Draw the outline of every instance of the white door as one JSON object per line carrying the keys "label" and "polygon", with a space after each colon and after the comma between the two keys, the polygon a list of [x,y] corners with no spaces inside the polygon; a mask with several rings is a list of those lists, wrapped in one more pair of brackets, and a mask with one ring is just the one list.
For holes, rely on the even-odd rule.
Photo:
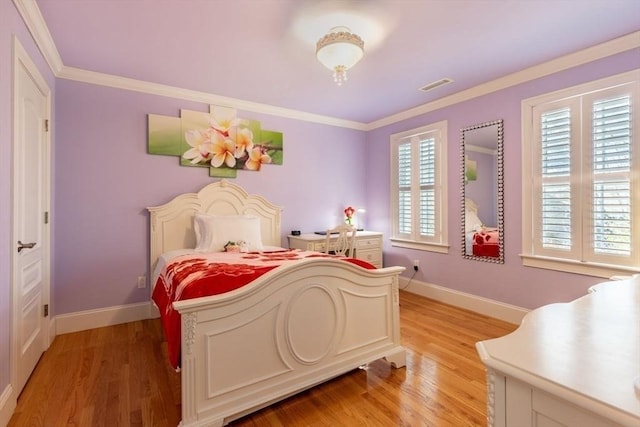
{"label": "white door", "polygon": [[20,393],[42,354],[49,344],[49,330],[47,313],[49,298],[49,217],[50,173],[49,126],[50,92],[46,83],[18,41],[14,38],[14,118],[13,153],[13,233],[14,247],[12,259],[13,276],[12,303],[12,381],[16,394]]}

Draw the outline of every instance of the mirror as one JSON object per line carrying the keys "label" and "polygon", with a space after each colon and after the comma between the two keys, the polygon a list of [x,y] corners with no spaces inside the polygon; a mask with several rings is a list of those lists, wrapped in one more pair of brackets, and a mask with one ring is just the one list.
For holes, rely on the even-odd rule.
{"label": "mirror", "polygon": [[461,197],[462,253],[465,258],[494,263],[504,263],[503,205],[503,119],[461,129]]}

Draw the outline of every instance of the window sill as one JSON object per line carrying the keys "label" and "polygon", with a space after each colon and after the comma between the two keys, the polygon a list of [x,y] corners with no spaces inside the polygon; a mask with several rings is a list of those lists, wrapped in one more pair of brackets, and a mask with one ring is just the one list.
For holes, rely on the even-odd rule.
{"label": "window sill", "polygon": [[391,246],[419,250],[439,253],[448,254],[449,250],[449,246],[445,244],[438,244],[423,242],[393,238],[390,238]]}
{"label": "window sill", "polygon": [[524,266],[547,269],[571,273],[591,276],[605,278],[609,279],[613,276],[626,276],[637,273],[640,273],[640,269],[636,268],[610,265],[581,262],[548,257],[543,257],[525,254],[520,254]]}

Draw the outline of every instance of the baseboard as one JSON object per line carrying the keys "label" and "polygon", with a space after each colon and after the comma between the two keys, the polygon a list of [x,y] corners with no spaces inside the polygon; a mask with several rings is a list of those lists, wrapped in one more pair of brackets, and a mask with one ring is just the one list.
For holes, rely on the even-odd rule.
{"label": "baseboard", "polygon": [[50,317],[49,326],[49,336],[48,334],[49,339],[47,343],[46,348],[48,349],[51,344],[55,338],[56,334],[56,319],[55,315]]}
{"label": "baseboard", "polygon": [[17,396],[14,395],[11,384],[8,384],[5,389],[0,396],[0,426],[7,426],[14,412],[17,405]]}
{"label": "baseboard", "polygon": [[503,303],[493,300],[435,285],[414,280],[409,281],[405,277],[400,277],[400,288],[406,291],[426,297],[441,302],[505,321],[514,324],[519,325],[529,310],[519,307]]}
{"label": "baseboard", "polygon": [[55,330],[57,335],[113,325],[147,319],[153,317],[151,309],[152,305],[148,302],[138,303],[77,312],[55,316]]}

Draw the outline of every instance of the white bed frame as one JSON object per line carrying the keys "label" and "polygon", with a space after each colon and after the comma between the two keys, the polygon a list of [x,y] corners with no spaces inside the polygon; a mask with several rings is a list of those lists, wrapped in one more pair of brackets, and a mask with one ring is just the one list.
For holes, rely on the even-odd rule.
{"label": "white bed frame", "polygon": [[[176,302],[173,306],[181,313],[182,341],[181,373],[182,385],[182,426],[220,426],[256,410],[380,358],[386,358],[395,368],[405,366],[405,349],[400,345],[398,277],[405,267],[392,267],[370,270],[330,258],[310,258],[286,267],[274,269],[249,285],[225,294]],[[282,247],[280,229],[281,209],[260,196],[248,194],[238,186],[223,180],[208,185],[197,193],[183,194],[164,205],[149,208],[151,219],[150,250],[151,272],[161,254],[169,250],[194,247],[193,217],[196,212],[223,214],[252,214],[261,217],[263,244]]]}

